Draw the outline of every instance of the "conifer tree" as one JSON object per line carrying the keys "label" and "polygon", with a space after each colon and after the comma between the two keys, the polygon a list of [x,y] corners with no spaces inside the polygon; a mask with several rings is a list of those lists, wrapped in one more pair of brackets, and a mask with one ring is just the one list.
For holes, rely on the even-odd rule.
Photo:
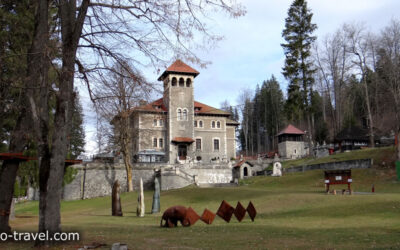
{"label": "conifer tree", "polygon": [[285,20],[285,28],[282,33],[283,38],[285,39],[286,43],[281,44],[284,50],[285,56],[285,64],[283,68],[283,74],[289,82],[288,89],[288,97],[286,105],[286,111],[288,116],[288,120],[294,122],[300,122],[303,118],[307,119],[310,142],[312,133],[310,114],[312,86],[314,81],[313,76],[312,76],[315,71],[310,60],[310,52],[312,43],[316,40],[316,36],[312,36],[312,33],[317,29],[317,25],[312,23],[312,14],[305,0],[294,0],[288,11],[288,16]]}

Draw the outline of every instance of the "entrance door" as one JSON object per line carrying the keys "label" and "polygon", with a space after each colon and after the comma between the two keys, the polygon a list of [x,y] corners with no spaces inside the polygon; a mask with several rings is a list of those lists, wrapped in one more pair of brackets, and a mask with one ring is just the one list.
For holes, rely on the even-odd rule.
{"label": "entrance door", "polygon": [[186,160],[187,152],[187,146],[185,145],[178,145],[178,155],[180,160]]}

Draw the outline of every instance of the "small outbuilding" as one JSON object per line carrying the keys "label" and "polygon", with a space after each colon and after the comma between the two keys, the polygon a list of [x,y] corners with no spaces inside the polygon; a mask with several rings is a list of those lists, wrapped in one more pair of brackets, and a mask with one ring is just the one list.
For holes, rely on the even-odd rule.
{"label": "small outbuilding", "polygon": [[293,159],[300,158],[308,154],[307,153],[305,146],[304,138],[305,132],[301,130],[290,124],[288,126],[277,134],[278,140],[278,149],[280,157],[285,158]]}
{"label": "small outbuilding", "polygon": [[256,171],[253,168],[254,165],[247,161],[243,160],[239,162],[233,167],[233,178],[236,179],[243,179],[251,176],[255,176],[256,175]]}
{"label": "small outbuilding", "polygon": [[[356,126],[352,126],[343,129],[336,135],[334,140],[335,144],[335,150],[337,150],[343,152],[345,151],[361,149],[363,147],[367,147],[369,144],[369,130],[365,128],[363,128]],[[379,144],[379,135],[378,137],[379,131],[375,130],[375,144]]]}

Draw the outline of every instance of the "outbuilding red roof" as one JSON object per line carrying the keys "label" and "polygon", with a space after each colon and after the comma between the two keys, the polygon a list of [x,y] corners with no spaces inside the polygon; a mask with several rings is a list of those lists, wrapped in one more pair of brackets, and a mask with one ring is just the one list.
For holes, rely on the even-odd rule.
{"label": "outbuilding red roof", "polygon": [[301,130],[290,124],[287,127],[280,132],[279,131],[278,136],[284,134],[294,134],[301,135],[305,134],[305,132]]}
{"label": "outbuilding red roof", "polygon": [[162,81],[167,74],[170,73],[183,73],[196,76],[200,73],[199,72],[191,67],[180,60],[178,59],[166,69],[158,79],[160,81]]}
{"label": "outbuilding red roof", "polygon": [[172,142],[185,143],[191,143],[195,141],[192,138],[188,137],[174,137],[172,140]]}

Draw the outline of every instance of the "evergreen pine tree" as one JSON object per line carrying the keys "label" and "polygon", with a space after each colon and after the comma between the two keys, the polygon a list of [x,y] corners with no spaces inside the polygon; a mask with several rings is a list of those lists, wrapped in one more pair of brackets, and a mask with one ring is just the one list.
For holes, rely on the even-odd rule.
{"label": "evergreen pine tree", "polygon": [[84,153],[85,139],[85,135],[83,125],[83,113],[82,106],[79,100],[77,92],[76,95],[74,102],[74,105],[71,125],[70,138],[70,142],[68,154],[67,158],[76,159],[83,151]]}
{"label": "evergreen pine tree", "polygon": [[318,25],[311,23],[313,14],[311,12],[307,7],[307,2],[304,0],[294,0],[288,11],[288,16],[285,20],[285,28],[282,33],[282,35],[286,42],[280,45],[283,47],[286,59],[283,69],[283,74],[289,82],[288,89],[288,97],[286,105],[286,110],[289,120],[292,121],[299,122],[307,113],[310,106],[310,95],[314,80],[312,76],[315,70],[313,69],[312,64],[309,59],[310,55],[311,44],[316,40],[316,36],[312,36],[313,30],[314,32]]}

